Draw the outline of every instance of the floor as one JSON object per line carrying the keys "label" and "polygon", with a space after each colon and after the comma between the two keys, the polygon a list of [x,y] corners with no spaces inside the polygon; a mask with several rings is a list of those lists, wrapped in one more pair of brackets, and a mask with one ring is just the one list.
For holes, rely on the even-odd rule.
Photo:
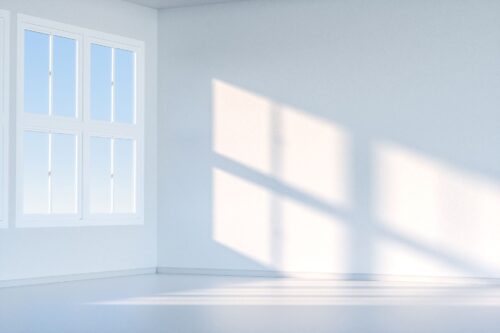
{"label": "floor", "polygon": [[354,332],[358,333],[377,332],[441,332],[475,333],[488,332],[500,333],[500,286],[475,284],[386,283],[374,282],[283,279],[236,278],[231,277],[145,275],[138,276],[74,282],[36,286],[0,289],[0,333],[30,333],[45,332],[49,333],[96,332],[167,332],[178,333],[191,332],[216,333],[263,332],[282,333]]}

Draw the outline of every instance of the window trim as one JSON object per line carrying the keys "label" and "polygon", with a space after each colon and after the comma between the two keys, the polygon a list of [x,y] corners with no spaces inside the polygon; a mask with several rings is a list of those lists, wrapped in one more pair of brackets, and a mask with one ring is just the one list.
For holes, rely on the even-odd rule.
{"label": "window trim", "polygon": [[10,12],[6,10],[0,9],[0,20],[3,30],[3,34],[1,38],[3,44],[0,47],[3,59],[3,63],[0,63],[2,77],[1,75],[3,88],[1,92],[0,102],[3,109],[0,116],[0,126],[2,127],[3,141],[3,146],[2,148],[3,154],[1,163],[3,163],[3,174],[0,174],[3,181],[3,189],[0,189],[2,197],[0,200],[1,209],[0,216],[0,229],[9,227],[9,190],[10,186],[9,177],[9,150],[9,143],[10,99],[10,47]]}
{"label": "window trim", "polygon": [[[18,14],[18,58],[17,111],[17,159],[16,213],[16,227],[54,227],[77,226],[133,225],[144,224],[143,204],[144,200],[144,100],[144,42],[56,22],[22,14]],[[23,210],[23,155],[22,138],[25,130],[29,130],[76,133],[79,141],[78,162],[78,213],[74,215],[50,214],[25,214]],[[77,118],[67,118],[53,115],[49,116],[32,114],[25,114],[23,105],[24,99],[24,30],[30,30],[72,38],[77,40],[77,82],[78,86],[77,109]],[[132,214],[90,214],[90,206],[89,189],[90,185],[89,142],[91,136],[98,136],[135,139],[136,143],[136,204],[136,211]],[[90,48],[92,43],[133,51],[136,55],[135,78],[136,89],[135,108],[135,124],[109,123],[90,119]]]}

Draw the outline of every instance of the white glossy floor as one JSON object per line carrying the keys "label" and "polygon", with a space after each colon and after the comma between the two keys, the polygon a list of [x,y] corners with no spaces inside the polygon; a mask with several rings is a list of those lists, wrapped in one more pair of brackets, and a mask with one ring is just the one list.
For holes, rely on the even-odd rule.
{"label": "white glossy floor", "polygon": [[500,332],[500,286],[448,284],[396,283],[380,283],[374,282],[245,278],[190,276],[145,275],[141,276],[75,282],[47,285],[0,289],[0,333],[37,332],[57,333],[90,332],[165,332],[180,333],[189,332],[218,333],[261,332],[282,333],[354,332],[358,333],[377,332],[418,332],[461,333]]}

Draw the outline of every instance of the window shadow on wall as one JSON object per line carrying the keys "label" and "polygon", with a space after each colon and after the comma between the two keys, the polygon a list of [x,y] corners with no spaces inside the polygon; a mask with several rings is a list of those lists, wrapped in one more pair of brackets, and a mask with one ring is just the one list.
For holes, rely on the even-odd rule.
{"label": "window shadow on wall", "polygon": [[[212,237],[215,242],[253,260],[267,269],[279,272],[321,272],[342,274],[348,277],[368,277],[373,274],[493,276],[500,270],[493,254],[499,252],[496,235],[500,230],[496,222],[500,217],[500,184],[495,178],[481,170],[415,147],[398,142],[381,131],[386,127],[367,124],[348,124],[285,104],[230,83],[216,79],[212,81],[213,104],[213,150],[210,160],[212,164]],[[397,119],[389,127],[399,125]]]}

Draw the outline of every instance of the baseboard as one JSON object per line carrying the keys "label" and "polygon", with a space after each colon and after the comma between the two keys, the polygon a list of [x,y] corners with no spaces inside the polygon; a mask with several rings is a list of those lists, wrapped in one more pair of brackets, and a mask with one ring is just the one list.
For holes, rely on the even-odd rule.
{"label": "baseboard", "polygon": [[423,283],[481,285],[500,285],[500,278],[478,277],[458,277],[436,276],[420,276],[398,275],[369,274],[359,273],[347,274],[325,273],[301,272],[292,272],[256,270],[215,269],[207,268],[186,268],[164,267],[157,267],[157,274],[176,275],[194,275],[217,276],[240,277],[277,278],[318,279],[325,280],[348,281],[396,282]]}
{"label": "baseboard", "polygon": [[500,278],[458,277],[426,276],[379,275],[377,274],[345,274],[323,273],[291,272],[264,270],[215,269],[209,268],[187,268],[165,267],[152,267],[147,268],[113,271],[67,275],[24,279],[6,280],[0,280],[0,288],[48,284],[77,281],[121,277],[139,275],[155,274],[174,275],[220,276],[250,278],[280,278],[315,279],[343,281],[354,281],[393,282],[427,283],[452,284],[481,285],[500,285]]}
{"label": "baseboard", "polygon": [[66,282],[98,279],[119,277],[151,274],[155,274],[157,269],[153,267],[151,268],[147,268],[124,270],[100,272],[68,275],[54,276],[35,278],[8,280],[0,280],[0,288],[14,287],[35,285],[59,283]]}
{"label": "baseboard", "polygon": [[255,277],[276,278],[280,278],[289,277],[288,275],[275,271],[253,270],[245,270],[223,269],[192,268],[185,268],[163,267],[157,267],[157,274],[174,275],[195,275],[218,276],[245,277]]}

